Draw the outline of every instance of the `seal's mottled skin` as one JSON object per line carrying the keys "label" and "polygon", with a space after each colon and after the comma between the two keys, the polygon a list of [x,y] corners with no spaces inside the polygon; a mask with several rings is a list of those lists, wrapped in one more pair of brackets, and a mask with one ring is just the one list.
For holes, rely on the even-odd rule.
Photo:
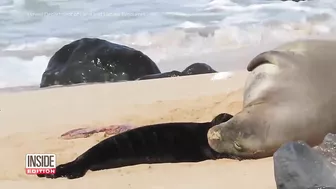
{"label": "seal's mottled skin", "polygon": [[218,153],[211,149],[207,140],[207,130],[214,125],[224,122],[232,118],[232,115],[224,113],[215,117],[211,122],[197,123],[191,122],[169,123],[165,123],[145,126],[126,131],[106,139],[91,148],[78,157],[73,161],[57,166],[56,170],[56,174],[50,175],[37,175],[40,177],[55,178],[62,177],[66,177],[70,179],[78,178],[84,176],[88,170],[98,170],[147,163],[147,164],[156,163],[198,162],[210,159],[227,158],[231,157],[227,155]]}
{"label": "seal's mottled skin", "polygon": [[237,114],[227,122],[218,125],[211,128],[208,133],[208,138],[210,146],[216,151],[222,153],[228,153],[238,157],[250,159],[267,157],[272,156],[275,151],[283,144],[290,141],[302,140],[312,147],[322,142],[325,135],[329,133],[336,133],[336,41],[322,40],[300,40],[287,43],[273,50],[262,53],[255,57],[249,64],[247,69],[251,72],[246,82],[244,96],[244,107],[242,111]]}

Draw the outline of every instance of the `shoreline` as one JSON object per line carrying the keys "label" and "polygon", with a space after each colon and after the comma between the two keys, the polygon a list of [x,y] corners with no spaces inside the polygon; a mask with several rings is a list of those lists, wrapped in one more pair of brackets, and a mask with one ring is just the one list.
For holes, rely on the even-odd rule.
{"label": "shoreline", "polygon": [[[19,92],[32,91],[41,90],[45,90],[63,88],[69,88],[83,86],[99,85],[106,84],[114,84],[128,82],[139,82],[135,80],[134,81],[132,80],[133,81],[114,82],[96,83],[83,83],[68,85],[56,85],[43,88],[39,88],[41,87],[38,85],[21,86],[17,86],[0,88],[0,95],[2,94]],[[226,75],[230,73],[235,73],[233,72],[217,72],[219,73],[214,73],[214,75],[218,75],[217,77],[220,75],[224,75],[226,78],[225,74]],[[178,76],[181,77],[189,77],[194,76],[192,75],[190,76]],[[170,79],[168,78],[157,78],[160,79]],[[241,70],[237,72],[242,72]],[[204,75],[202,74],[197,74],[200,75]]]}

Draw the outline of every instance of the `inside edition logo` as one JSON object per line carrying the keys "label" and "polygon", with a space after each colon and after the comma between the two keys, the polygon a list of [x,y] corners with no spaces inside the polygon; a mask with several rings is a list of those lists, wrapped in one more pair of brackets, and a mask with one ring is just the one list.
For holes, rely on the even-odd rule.
{"label": "inside edition logo", "polygon": [[41,174],[55,174],[56,170],[56,155],[54,154],[26,154],[26,174],[34,174],[32,175]]}

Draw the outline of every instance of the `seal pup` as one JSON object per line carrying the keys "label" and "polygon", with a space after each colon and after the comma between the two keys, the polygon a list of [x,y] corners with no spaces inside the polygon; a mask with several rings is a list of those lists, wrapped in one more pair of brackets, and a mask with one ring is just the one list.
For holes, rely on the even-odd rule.
{"label": "seal pup", "polygon": [[289,142],[281,146],[274,154],[274,173],[277,189],[290,189],[327,188],[336,187],[336,171],[334,166],[324,157],[315,150],[307,145],[305,142],[299,141],[297,142]]}
{"label": "seal pup", "polygon": [[88,170],[93,171],[145,163],[149,164],[158,163],[198,162],[211,159],[226,158],[231,158],[225,154],[220,154],[211,149],[207,140],[207,131],[212,126],[228,120],[233,116],[229,114],[223,113],[215,117],[211,122],[195,123],[191,122],[169,123],[164,123],[140,127],[115,135],[102,141],[91,148],[78,157],[73,161],[60,165],[56,167],[56,173],[52,175],[40,174],[37,176],[51,178],[65,177],[72,179],[83,177]]}
{"label": "seal pup", "polygon": [[286,43],[273,50],[264,52],[256,56],[247,66],[247,70],[251,72],[248,77],[245,86],[243,106],[243,110],[237,114],[227,122],[220,124],[209,129],[208,134],[209,145],[216,151],[220,153],[227,153],[245,159],[252,159],[272,156],[275,151],[283,144],[287,142],[301,140],[312,146],[320,144],[323,140],[325,135],[329,133],[336,133],[336,86],[334,82],[336,81],[336,41],[322,40],[299,40]]}

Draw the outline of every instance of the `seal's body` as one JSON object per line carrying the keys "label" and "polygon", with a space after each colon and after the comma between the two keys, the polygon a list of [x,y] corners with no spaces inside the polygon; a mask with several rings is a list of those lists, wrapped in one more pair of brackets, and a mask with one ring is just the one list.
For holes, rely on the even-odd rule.
{"label": "seal's body", "polygon": [[251,72],[246,82],[244,96],[244,109],[227,122],[215,126],[209,130],[208,135],[209,144],[216,151],[222,153],[228,153],[241,158],[259,158],[272,156],[275,151],[283,144],[290,141],[302,140],[311,146],[315,146],[322,142],[325,135],[329,133],[336,133],[336,41],[318,40],[303,40],[287,43],[273,50],[262,53],[255,57],[249,64],[247,68]]}
{"label": "seal's body", "polygon": [[233,116],[229,114],[223,113],[215,117],[211,122],[197,123],[191,122],[169,123],[165,123],[145,126],[133,129],[113,136],[102,141],[88,150],[71,162],[57,166],[55,175],[37,175],[41,177],[55,178],[62,177],[66,177],[72,179],[82,177],[89,170],[98,170],[147,163],[147,164],[158,163],[196,162],[204,161],[209,159],[230,158],[224,154],[220,154],[214,151],[209,145],[207,139],[207,131],[212,126],[228,120]]}

